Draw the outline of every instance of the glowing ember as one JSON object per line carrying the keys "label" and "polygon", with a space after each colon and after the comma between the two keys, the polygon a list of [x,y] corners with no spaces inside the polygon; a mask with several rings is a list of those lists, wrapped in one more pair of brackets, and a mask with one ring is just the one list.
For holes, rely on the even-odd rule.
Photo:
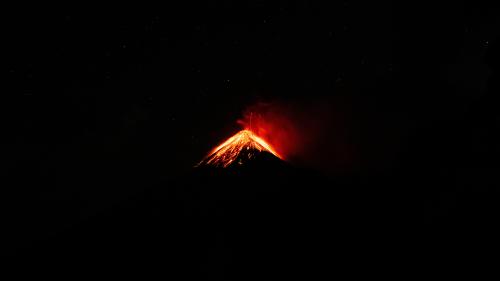
{"label": "glowing ember", "polygon": [[264,151],[271,153],[281,159],[282,157],[267,143],[249,130],[244,129],[239,132],[211,151],[197,166],[204,164],[227,167],[236,161],[237,164],[242,164],[242,159],[251,159],[255,157],[256,153]]}

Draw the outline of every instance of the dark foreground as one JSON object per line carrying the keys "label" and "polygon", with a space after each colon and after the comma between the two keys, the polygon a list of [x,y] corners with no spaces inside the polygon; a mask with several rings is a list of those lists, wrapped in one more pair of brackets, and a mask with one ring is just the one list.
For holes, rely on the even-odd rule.
{"label": "dark foreground", "polygon": [[[469,221],[465,215],[456,221],[448,218],[445,224],[422,213],[422,193],[399,189],[397,180],[365,179],[361,180],[350,177],[327,178],[317,173],[294,168],[265,153],[257,160],[245,166],[222,169],[202,167],[171,181],[151,186],[113,208],[82,220],[22,246],[9,249],[9,262],[37,272],[65,272],[94,275],[103,271],[115,275],[161,276],[175,280],[278,280],[294,277],[307,278],[351,272],[356,275],[370,275],[374,273],[416,270],[420,273],[435,266],[441,268],[448,263],[452,264],[486,246],[493,237],[488,221],[495,215],[478,217],[478,213],[484,214],[478,203],[470,214],[474,219]],[[483,204],[494,199],[480,198]]]}

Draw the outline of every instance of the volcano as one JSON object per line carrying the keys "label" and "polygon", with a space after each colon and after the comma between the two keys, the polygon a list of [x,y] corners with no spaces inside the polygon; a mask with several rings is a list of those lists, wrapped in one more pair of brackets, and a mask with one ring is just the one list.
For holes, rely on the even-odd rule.
{"label": "volcano", "polygon": [[215,148],[200,162],[195,166],[206,166],[204,165],[226,168],[232,166],[242,165],[262,155],[271,155],[275,158],[283,159],[266,141],[259,137],[250,130],[245,129],[240,131]]}

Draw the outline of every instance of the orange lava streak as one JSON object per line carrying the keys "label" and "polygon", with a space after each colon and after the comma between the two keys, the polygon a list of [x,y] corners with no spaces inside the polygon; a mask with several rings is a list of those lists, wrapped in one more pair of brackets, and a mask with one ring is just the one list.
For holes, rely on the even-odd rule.
{"label": "orange lava streak", "polygon": [[218,166],[227,167],[239,158],[243,154],[245,154],[246,158],[253,158],[255,152],[267,151],[279,158],[283,159],[269,144],[249,130],[244,129],[239,132],[211,151],[197,166],[204,163],[206,164]]}

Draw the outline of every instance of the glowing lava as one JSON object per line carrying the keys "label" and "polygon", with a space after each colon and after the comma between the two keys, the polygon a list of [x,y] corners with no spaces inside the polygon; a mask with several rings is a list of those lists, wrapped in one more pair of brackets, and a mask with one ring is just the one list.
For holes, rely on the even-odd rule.
{"label": "glowing lava", "polygon": [[249,130],[246,129],[239,132],[211,151],[197,166],[204,164],[222,167],[227,167],[233,163],[242,164],[245,159],[251,159],[255,157],[258,152],[268,152],[281,159],[282,158],[269,144]]}

